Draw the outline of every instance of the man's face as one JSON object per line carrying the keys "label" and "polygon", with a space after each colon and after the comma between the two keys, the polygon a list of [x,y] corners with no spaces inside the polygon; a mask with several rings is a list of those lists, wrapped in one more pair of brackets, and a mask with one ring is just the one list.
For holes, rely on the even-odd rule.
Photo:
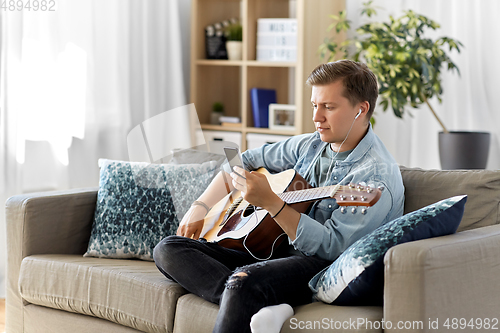
{"label": "man's face", "polygon": [[316,129],[319,133],[322,141],[335,144],[332,146],[340,145],[345,138],[359,110],[359,105],[352,105],[347,98],[342,95],[344,88],[341,80],[325,85],[316,85],[312,87],[312,93],[311,100],[313,108],[313,119]]}

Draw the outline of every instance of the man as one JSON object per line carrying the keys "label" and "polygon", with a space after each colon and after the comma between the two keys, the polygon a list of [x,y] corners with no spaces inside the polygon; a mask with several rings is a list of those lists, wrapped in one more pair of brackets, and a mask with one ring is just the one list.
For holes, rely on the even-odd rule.
{"label": "man", "polygon": [[[326,267],[354,242],[382,224],[401,216],[403,212],[404,190],[399,168],[380,140],[373,132],[369,121],[375,107],[378,91],[376,77],[364,64],[344,60],[317,66],[306,81],[312,88],[313,119],[317,132],[305,134],[243,153],[244,170],[240,168],[231,173],[229,187],[242,191],[244,199],[253,205],[266,209],[289,237],[288,251],[281,251],[270,260],[260,262],[248,253],[230,249],[198,239],[203,226],[203,219],[209,209],[227,193],[222,172],[217,176],[209,187],[193,205],[182,221],[176,236],[167,237],[158,244],[154,252],[154,258],[159,270],[191,292],[221,306],[213,332],[249,332],[251,317],[264,307],[285,303],[295,306],[311,302],[312,295],[307,282],[317,273]],[[323,186],[335,184],[364,183],[385,188],[378,203],[366,210],[358,209],[354,212],[339,208],[334,198],[316,201],[307,214],[301,214],[285,204],[272,190],[264,175],[249,171],[264,167],[273,173],[293,168],[313,186]],[[283,315],[275,328],[278,332],[287,315]]]}

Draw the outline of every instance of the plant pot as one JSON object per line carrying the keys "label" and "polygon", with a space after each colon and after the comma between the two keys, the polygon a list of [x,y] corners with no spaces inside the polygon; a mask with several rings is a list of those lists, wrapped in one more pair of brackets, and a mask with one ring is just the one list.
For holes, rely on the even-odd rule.
{"label": "plant pot", "polygon": [[223,117],[223,112],[218,112],[212,111],[211,115],[211,119],[210,123],[216,125],[220,125],[221,123],[219,119],[222,115]]}
{"label": "plant pot", "polygon": [[241,60],[242,58],[242,42],[240,41],[227,41],[226,44],[226,48],[229,60]]}
{"label": "plant pot", "polygon": [[443,170],[464,169],[485,169],[487,164],[490,141],[490,133],[486,132],[473,132],[457,131],[448,133],[440,132],[439,135],[439,149],[441,166]]}

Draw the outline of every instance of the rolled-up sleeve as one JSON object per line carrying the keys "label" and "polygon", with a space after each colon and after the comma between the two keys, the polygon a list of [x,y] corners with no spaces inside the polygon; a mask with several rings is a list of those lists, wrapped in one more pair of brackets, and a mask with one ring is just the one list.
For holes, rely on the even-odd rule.
{"label": "rolled-up sleeve", "polygon": [[374,206],[367,209],[365,214],[360,213],[363,207],[355,207],[355,213],[351,212],[353,207],[348,207],[344,214],[339,207],[332,212],[331,217],[325,220],[324,225],[309,216],[302,213],[300,218],[296,233],[296,238],[291,243],[295,249],[309,256],[317,256],[324,259],[330,260],[334,260],[346,249],[356,241],[374,230],[381,225],[388,221],[392,207],[392,199],[390,191],[384,191],[379,200]]}

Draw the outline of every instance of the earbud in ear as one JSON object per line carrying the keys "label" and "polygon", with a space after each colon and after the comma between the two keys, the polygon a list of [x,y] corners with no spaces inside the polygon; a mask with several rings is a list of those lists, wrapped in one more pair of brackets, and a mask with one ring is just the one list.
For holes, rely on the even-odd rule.
{"label": "earbud in ear", "polygon": [[359,111],[355,117],[356,120],[361,114],[362,112],[362,109],[359,109]]}

